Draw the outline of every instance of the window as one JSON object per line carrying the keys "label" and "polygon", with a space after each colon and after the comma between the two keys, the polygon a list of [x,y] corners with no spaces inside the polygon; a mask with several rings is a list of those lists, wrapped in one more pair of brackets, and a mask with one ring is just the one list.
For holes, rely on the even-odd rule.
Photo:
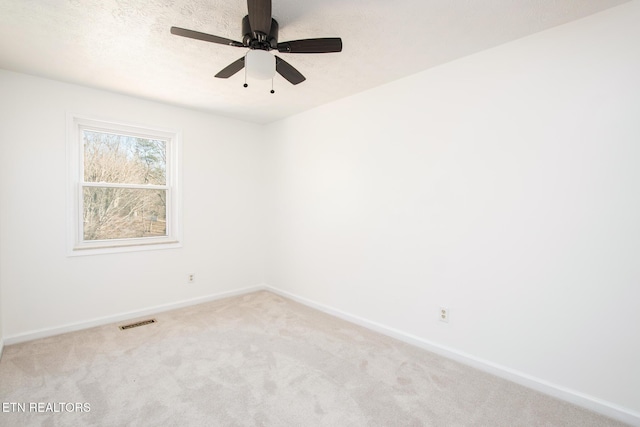
{"label": "window", "polygon": [[69,197],[69,246],[71,255],[78,255],[176,247],[180,246],[181,235],[180,212],[180,189],[178,183],[179,134],[174,131],[147,128],[69,115],[68,121]]}

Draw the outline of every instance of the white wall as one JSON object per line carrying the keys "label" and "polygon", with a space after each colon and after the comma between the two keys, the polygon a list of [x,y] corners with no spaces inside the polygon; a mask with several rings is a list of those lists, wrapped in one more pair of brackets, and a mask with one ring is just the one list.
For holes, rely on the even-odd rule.
{"label": "white wall", "polygon": [[[2,308],[3,304],[2,291],[2,284],[0,280],[0,359],[1,359],[4,347],[4,342],[3,321],[3,317]],[[2,206],[1,202],[0,205],[0,211],[2,207]],[[2,200],[1,193],[0,194],[0,200]],[[2,238],[0,234],[0,242]],[[1,251],[0,253],[0,260],[1,258]],[[0,269],[1,267],[1,261],[0,263]],[[0,228],[0,233],[1,231],[1,226]]]}
{"label": "white wall", "polygon": [[[640,142],[640,2],[635,2],[492,49],[296,116],[268,126],[273,137],[270,229],[267,283],[305,299],[433,343],[609,405],[640,414]],[[450,324],[437,321],[439,305],[450,307]]]}
{"label": "white wall", "polygon": [[[258,285],[263,282],[262,194],[263,146],[256,140],[260,126],[216,117],[207,114],[0,70],[0,196],[0,254],[0,277],[5,340],[34,333],[121,314]],[[184,246],[178,249],[77,257],[67,257],[65,253],[65,210],[66,168],[65,153],[66,111],[132,123],[182,130],[183,144],[183,180]],[[187,273],[196,273],[196,284],[186,285]]]}

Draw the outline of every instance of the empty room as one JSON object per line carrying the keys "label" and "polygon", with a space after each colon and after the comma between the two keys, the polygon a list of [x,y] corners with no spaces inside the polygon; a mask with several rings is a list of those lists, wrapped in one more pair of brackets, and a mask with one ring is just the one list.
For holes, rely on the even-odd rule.
{"label": "empty room", "polygon": [[263,0],[0,0],[0,426],[640,426],[640,0],[323,1]]}

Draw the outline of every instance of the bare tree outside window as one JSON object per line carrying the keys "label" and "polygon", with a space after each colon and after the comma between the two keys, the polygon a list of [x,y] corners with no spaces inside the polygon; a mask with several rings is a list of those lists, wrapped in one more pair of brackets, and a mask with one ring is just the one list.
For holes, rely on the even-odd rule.
{"label": "bare tree outside window", "polygon": [[84,129],[82,133],[83,143],[83,175],[84,181],[82,190],[83,216],[83,237],[85,241],[163,236],[167,236],[167,149],[165,141]]}

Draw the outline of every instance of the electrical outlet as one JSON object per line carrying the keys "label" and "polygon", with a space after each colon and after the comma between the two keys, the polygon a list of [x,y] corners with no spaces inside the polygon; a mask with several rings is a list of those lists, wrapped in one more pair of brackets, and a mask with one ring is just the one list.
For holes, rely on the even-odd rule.
{"label": "electrical outlet", "polygon": [[450,312],[449,308],[445,307],[440,307],[439,312],[439,320],[442,322],[448,323],[449,321],[450,316]]}
{"label": "electrical outlet", "polygon": [[188,276],[187,282],[190,283],[194,283],[195,281],[195,274],[193,273],[189,273]]}

